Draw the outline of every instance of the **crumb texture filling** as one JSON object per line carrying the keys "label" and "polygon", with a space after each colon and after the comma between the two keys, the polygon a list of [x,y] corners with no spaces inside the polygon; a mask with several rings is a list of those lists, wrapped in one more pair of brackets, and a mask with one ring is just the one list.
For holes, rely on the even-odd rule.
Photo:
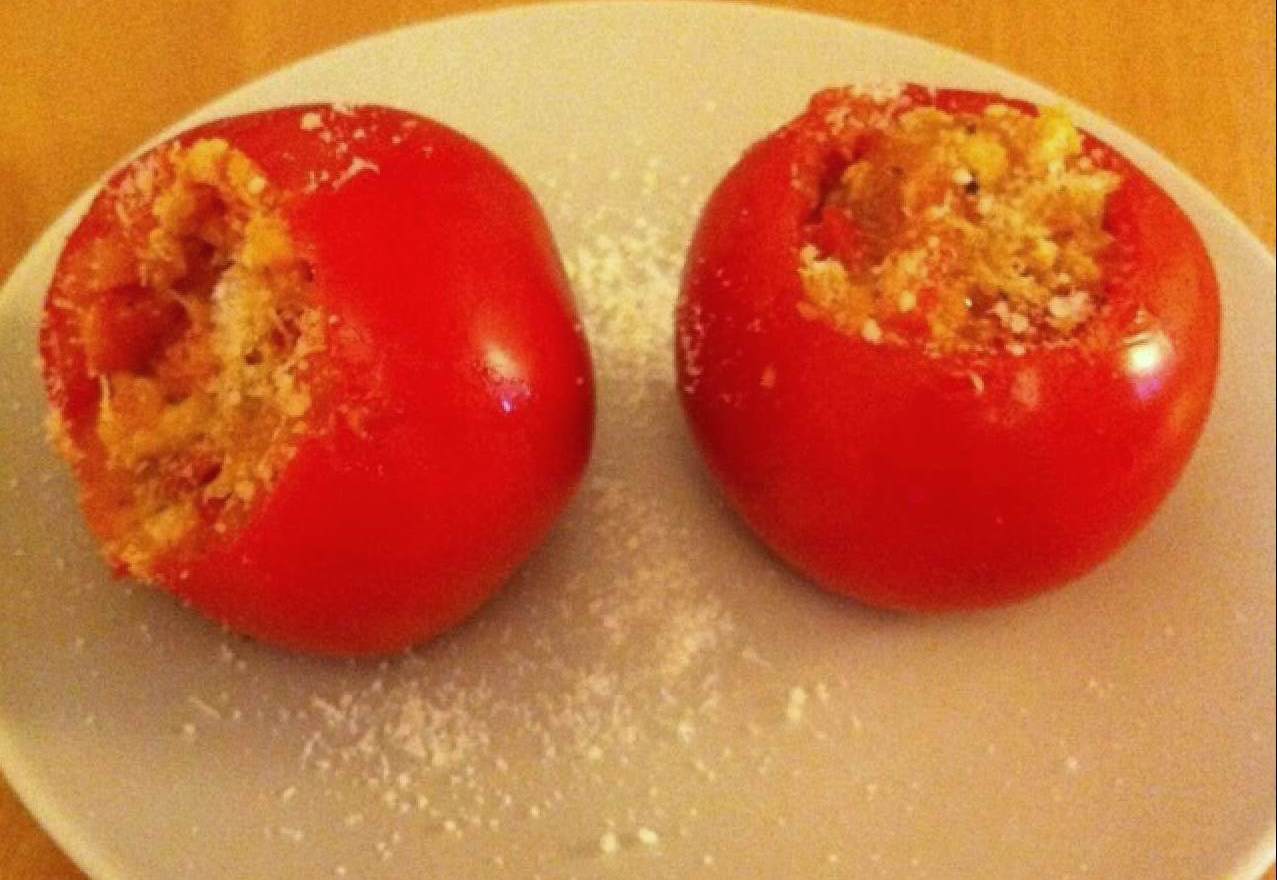
{"label": "crumb texture filling", "polygon": [[1121,182],[1114,172],[1098,167],[1068,115],[1050,107],[1035,116],[1003,104],[993,104],[980,113],[949,113],[933,108],[915,108],[859,132],[851,159],[827,188],[805,230],[798,263],[804,294],[798,307],[801,314],[873,343],[911,344],[935,355],[959,351],[1026,353],[1035,347],[1069,345],[1104,306],[1102,256],[1112,237],[1104,229],[1105,203]]}
{"label": "crumb texture filling", "polygon": [[312,404],[311,356],[324,348],[325,321],[311,294],[312,272],[297,252],[279,209],[279,198],[257,166],[224,140],[212,138],[167,148],[137,163],[119,185],[114,206],[118,226],[92,240],[78,261],[63,307],[72,310],[90,376],[99,386],[99,398],[92,424],[80,426],[74,445],[87,515],[109,555],[133,574],[146,579],[159,555],[231,530],[244,521],[255,499],[271,488],[293,454]]}

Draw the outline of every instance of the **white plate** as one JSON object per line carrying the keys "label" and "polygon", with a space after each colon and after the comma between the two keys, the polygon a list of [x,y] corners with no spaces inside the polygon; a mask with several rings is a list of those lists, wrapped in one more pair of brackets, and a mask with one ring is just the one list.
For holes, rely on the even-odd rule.
{"label": "white plate", "polygon": [[486,142],[529,180],[547,208],[578,287],[601,373],[598,448],[586,485],[561,527],[505,593],[466,628],[391,663],[331,663],[284,655],[227,636],[160,594],[110,583],[79,520],[68,476],[41,441],[42,392],[31,364],[38,309],[57,250],[85,201],[51,227],[6,284],[0,314],[0,765],[58,842],[95,878],[688,877],[1209,877],[1254,875],[1272,855],[1274,802],[1274,267],[1270,255],[1209,195],[1132,137],[1082,110],[1080,120],[1132,156],[1182,202],[1207,238],[1224,291],[1224,357],[1216,411],[1185,479],[1151,526],[1108,566],[1063,591],[1009,609],[966,616],[890,617],[827,597],[777,567],[719,506],[691,451],[671,389],[670,307],[689,223],[711,185],[745,145],[796,113],[814,88],[855,79],[907,78],[1059,100],[1042,88],[993,67],[908,37],[805,15],[734,6],[645,4],[541,7],[459,18],[381,35],[309,60],[242,89],[182,122],[316,98],[384,102],[435,116]]}

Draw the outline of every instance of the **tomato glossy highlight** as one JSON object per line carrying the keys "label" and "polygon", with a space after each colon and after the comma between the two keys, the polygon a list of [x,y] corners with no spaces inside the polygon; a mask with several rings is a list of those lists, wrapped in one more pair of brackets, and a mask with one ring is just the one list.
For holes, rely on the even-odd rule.
{"label": "tomato glossy highlight", "polygon": [[1101,258],[1106,306],[1075,345],[1034,348],[1017,357],[1002,351],[928,352],[919,346],[875,344],[801,314],[800,252],[815,228],[827,253],[854,253],[859,231],[843,221],[821,222],[821,197],[831,176],[851,161],[879,121],[916,107],[979,113],[995,102],[1034,114],[1032,105],[995,95],[909,87],[891,101],[870,100],[843,89],[819,93],[804,114],[748,150],[711,195],[690,246],[677,314],[678,377],[683,407],[707,466],[734,508],[775,553],[825,588],[880,607],[920,610],[972,608],[1006,603],[1077,578],[1111,555],[1145,523],[1175,484],[1201,432],[1211,404],[1218,362],[1219,308],[1216,277],[1199,235],[1167,194],[1113,149],[1086,134],[1082,141],[1098,166],[1119,174],[1120,184],[1107,201],[1103,225],[1114,241]]}

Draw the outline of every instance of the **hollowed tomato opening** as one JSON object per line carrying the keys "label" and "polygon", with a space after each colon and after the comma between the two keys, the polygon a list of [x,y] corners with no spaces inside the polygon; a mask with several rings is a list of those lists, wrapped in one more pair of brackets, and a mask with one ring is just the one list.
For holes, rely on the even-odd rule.
{"label": "hollowed tomato opening", "polygon": [[1101,259],[1112,238],[1104,229],[1106,202],[1119,183],[1118,175],[1097,165],[1068,116],[1051,108],[1034,115],[1006,104],[993,103],[984,108],[950,112],[925,105],[860,121],[845,115],[830,122],[840,142],[835,173],[826,173],[816,208],[805,227],[799,267],[805,295],[799,311],[868,341],[917,345],[934,354],[958,351],[1025,353],[1033,347],[1070,344],[1105,304]]}
{"label": "hollowed tomato opening", "polygon": [[114,215],[73,253],[69,284],[52,303],[62,314],[64,331],[83,349],[77,361],[98,390],[93,406],[62,409],[59,433],[81,479],[87,517],[110,557],[131,574],[145,579],[161,555],[191,550],[239,526],[288,461],[311,408],[314,385],[309,359],[324,346],[325,319],[312,301],[310,268],[297,254],[272,188],[250,159],[217,138],[165,150],[136,165],[115,192]]}

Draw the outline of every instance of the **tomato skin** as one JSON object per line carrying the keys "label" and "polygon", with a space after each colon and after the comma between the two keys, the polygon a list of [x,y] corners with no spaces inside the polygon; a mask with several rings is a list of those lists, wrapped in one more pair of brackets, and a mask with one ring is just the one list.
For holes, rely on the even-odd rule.
{"label": "tomato skin", "polygon": [[[1188,219],[1165,193],[1112,149],[1089,137],[1085,141],[1100,165],[1118,172],[1123,181],[1110,199],[1104,225],[1117,239],[1104,258],[1109,309],[1080,346],[1032,349],[1025,355],[963,353],[934,357],[908,346],[873,345],[801,316],[796,306],[803,298],[798,252],[830,164],[852,153],[848,141],[831,128],[829,110],[851,103],[853,113],[888,113],[837,89],[815,95],[807,113],[748,150],[710,197],[690,247],[677,314],[677,362],[682,405],[704,459],[732,506],[775,553],[825,588],[879,607],[915,610],[961,609],[1003,604],[1077,578],[1111,555],[1146,522],[1173,486],[1192,452],[1210,408],[1218,362],[1219,311],[1217,282],[1203,244]],[[1003,98],[989,94],[927,90],[912,85],[888,112],[924,105],[976,111]]]}
{"label": "tomato skin", "polygon": [[[330,317],[327,342],[313,369],[326,377],[293,457],[243,529],[206,543],[195,556],[174,553],[155,564],[155,580],[229,628],[275,644],[320,653],[351,655],[395,651],[442,632],[475,611],[541,541],[574,492],[590,453],[595,415],[589,352],[551,235],[531,194],[495,156],[441,124],[385,108],[294,107],[218,121],[183,134],[179,142],[221,137],[253,160],[285,198],[282,209],[296,248],[312,268],[314,298]],[[84,365],[65,311],[48,307],[42,342],[51,397],[72,422],[95,404],[85,401]],[[101,197],[67,247],[82,248],[109,223],[107,198]],[[322,112],[323,132],[307,122]]]}

